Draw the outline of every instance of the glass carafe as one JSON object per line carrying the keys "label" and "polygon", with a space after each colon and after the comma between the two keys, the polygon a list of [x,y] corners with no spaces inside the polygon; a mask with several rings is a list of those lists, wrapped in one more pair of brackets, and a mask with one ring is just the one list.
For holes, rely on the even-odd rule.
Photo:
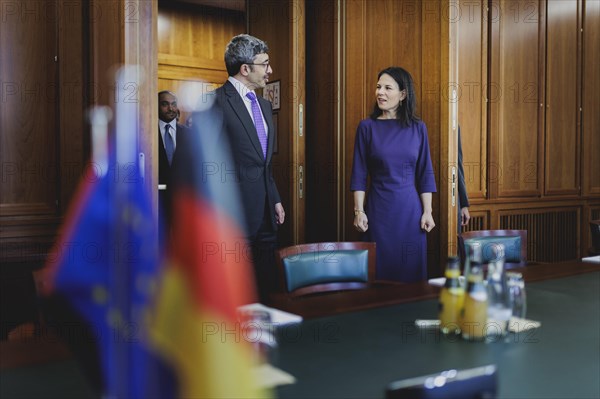
{"label": "glass carafe", "polygon": [[486,331],[488,336],[502,336],[506,335],[508,329],[508,325],[512,312],[512,308],[510,298],[510,293],[504,266],[505,257],[504,256],[504,245],[496,243],[492,249],[494,257],[488,264],[487,284],[488,302],[487,322]]}

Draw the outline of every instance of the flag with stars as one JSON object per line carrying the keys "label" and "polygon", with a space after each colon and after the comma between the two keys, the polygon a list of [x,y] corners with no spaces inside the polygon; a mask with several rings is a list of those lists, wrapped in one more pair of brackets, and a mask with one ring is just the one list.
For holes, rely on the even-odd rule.
{"label": "flag with stars", "polygon": [[167,365],[154,355],[147,339],[148,312],[154,297],[159,266],[154,224],[149,200],[136,164],[121,165],[109,161],[107,170],[99,170],[98,164],[90,164],[81,183],[58,240],[48,259],[43,289],[50,305],[50,324],[55,326],[70,345],[96,391],[106,397],[123,398],[153,398],[174,397],[174,375]]}

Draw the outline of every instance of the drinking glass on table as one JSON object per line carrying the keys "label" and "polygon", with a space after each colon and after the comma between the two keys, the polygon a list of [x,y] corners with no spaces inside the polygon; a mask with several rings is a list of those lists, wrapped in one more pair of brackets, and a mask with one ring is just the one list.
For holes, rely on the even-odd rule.
{"label": "drinking glass on table", "polygon": [[277,346],[277,340],[274,334],[274,327],[269,312],[261,310],[248,309],[250,310],[238,310],[238,320],[240,323],[242,338],[248,342],[254,349],[255,362],[260,363],[269,362],[273,356],[273,351]]}
{"label": "drinking glass on table", "polygon": [[488,294],[487,323],[487,335],[494,336],[505,336],[508,330],[508,326],[512,311],[505,267],[505,249],[503,244],[495,244],[491,251],[495,255],[488,265],[487,288]]}
{"label": "drinking glass on table", "polygon": [[509,295],[512,311],[512,317],[522,318],[526,318],[526,298],[525,285],[523,277],[521,273],[515,272],[506,272],[508,283]]}

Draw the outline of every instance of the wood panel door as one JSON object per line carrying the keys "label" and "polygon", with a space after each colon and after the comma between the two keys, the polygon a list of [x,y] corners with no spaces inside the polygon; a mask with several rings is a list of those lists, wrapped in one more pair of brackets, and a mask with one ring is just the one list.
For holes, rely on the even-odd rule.
{"label": "wood panel door", "polygon": [[546,3],[546,89],[545,112],[545,195],[552,195],[579,194],[580,179],[579,168],[580,163],[579,110],[581,105],[578,93],[579,89],[580,73],[578,50],[578,46],[580,34],[579,1],[567,0],[553,0]]}
{"label": "wood panel door", "polygon": [[461,17],[458,21],[458,39],[459,45],[458,54],[458,80],[459,84],[458,109],[458,119],[461,129],[461,137],[463,156],[463,163],[469,200],[486,198],[487,194],[486,168],[487,162],[487,112],[488,64],[487,60],[488,42],[488,23],[487,0],[459,0],[460,13]]}
{"label": "wood panel door", "polygon": [[273,172],[286,214],[286,220],[279,230],[280,245],[285,246],[304,242],[305,232],[305,173],[306,169],[305,158],[305,135],[311,133],[305,131],[305,11],[305,0],[248,0],[247,7],[248,33],[266,41],[269,47],[269,57],[273,72],[271,82],[279,82],[280,92],[280,108],[274,111],[273,119],[276,131],[276,152],[273,157]]}
{"label": "wood panel door", "polygon": [[600,143],[600,97],[600,74],[597,69],[600,64],[600,19],[600,1],[587,0],[584,4],[583,27],[583,60],[582,99],[583,103],[582,110],[582,121],[583,141],[584,145],[582,150],[583,158],[582,178],[584,195],[600,195],[600,189]]}
{"label": "wood panel door", "polygon": [[82,18],[86,5],[75,3],[67,5],[56,1],[26,1],[18,2],[1,0],[2,20],[0,27],[0,75],[2,79],[0,110],[0,158],[2,162],[2,178],[0,184],[0,260],[4,263],[32,261],[38,267],[52,243],[63,214],[67,208],[84,167],[87,143],[85,139],[84,114],[87,99],[92,95],[91,86],[86,80],[83,68],[86,59],[82,44],[83,31]]}
{"label": "wood panel door", "polygon": [[491,52],[490,57],[490,83],[488,89],[488,99],[490,103],[490,132],[488,176],[490,198],[507,197],[533,197],[541,195],[542,181],[544,137],[543,133],[544,125],[544,46],[545,36],[542,29],[545,12],[544,7],[535,1],[493,0],[490,5]]}

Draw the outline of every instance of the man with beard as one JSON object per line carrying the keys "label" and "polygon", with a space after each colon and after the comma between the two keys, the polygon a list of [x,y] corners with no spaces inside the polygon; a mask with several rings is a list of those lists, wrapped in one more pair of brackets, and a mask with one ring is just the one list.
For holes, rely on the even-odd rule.
{"label": "man with beard", "polygon": [[274,253],[276,246],[278,225],[284,223],[285,213],[273,176],[271,163],[274,143],[274,129],[272,117],[272,107],[270,102],[256,95],[254,91],[265,87],[273,71],[270,64],[267,44],[261,40],[245,33],[233,38],[227,46],[224,58],[229,77],[225,84],[216,90],[216,104],[221,110],[229,140],[246,222],[246,237],[252,248],[252,254],[259,296],[262,302],[267,302],[270,293],[276,289],[277,275],[274,264]]}

